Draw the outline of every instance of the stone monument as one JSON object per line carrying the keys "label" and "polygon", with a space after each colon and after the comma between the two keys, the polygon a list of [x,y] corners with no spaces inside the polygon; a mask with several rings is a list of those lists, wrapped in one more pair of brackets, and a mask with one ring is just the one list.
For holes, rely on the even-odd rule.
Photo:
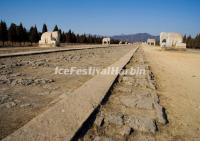
{"label": "stone monument", "polygon": [[39,46],[42,47],[55,47],[60,45],[60,35],[58,31],[53,31],[55,32],[46,32],[42,34],[41,39],[39,42]]}

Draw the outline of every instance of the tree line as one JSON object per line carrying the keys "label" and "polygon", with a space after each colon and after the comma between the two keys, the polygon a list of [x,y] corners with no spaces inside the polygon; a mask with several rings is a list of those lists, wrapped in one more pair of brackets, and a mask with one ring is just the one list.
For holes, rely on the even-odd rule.
{"label": "tree line", "polygon": [[[43,23],[42,32],[39,32],[36,26],[36,25],[30,27],[30,29],[28,30],[24,27],[22,23],[21,23],[18,25],[14,23],[11,23],[11,24],[8,28],[6,22],[2,21],[0,23],[0,42],[1,40],[3,47],[5,42],[10,42],[13,47],[13,43],[20,43],[22,46],[22,43],[30,42],[31,44],[34,43],[38,43],[41,37],[42,33],[47,32],[48,30],[47,25]],[[81,34],[76,34],[70,30],[67,32],[62,31],[56,24],[53,30],[54,31],[58,31],[60,34],[60,39],[61,43],[83,43],[100,44],[102,41],[102,36],[91,35]],[[111,43],[119,43],[119,41],[117,40],[111,40]]]}
{"label": "tree line", "polygon": [[191,37],[190,35],[188,36],[185,35],[183,38],[183,42],[187,44],[187,48],[189,48],[200,49],[200,34],[196,35],[196,37]]}

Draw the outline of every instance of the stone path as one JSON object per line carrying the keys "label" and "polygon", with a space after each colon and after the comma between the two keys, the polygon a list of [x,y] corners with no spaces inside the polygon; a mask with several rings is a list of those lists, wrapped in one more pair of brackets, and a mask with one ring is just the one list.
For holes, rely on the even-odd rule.
{"label": "stone path", "polygon": [[79,135],[79,140],[87,141],[91,140],[96,141],[111,141],[118,140],[122,141],[125,140],[148,141],[156,141],[155,135],[160,128],[162,126],[167,123],[167,120],[164,111],[163,107],[159,103],[159,99],[156,92],[155,82],[154,77],[149,67],[145,62],[143,52],[140,48],[135,54],[125,69],[130,71],[131,67],[136,68],[138,67],[145,70],[145,73],[142,75],[123,75],[119,76],[117,83],[113,87],[109,94],[110,94],[108,99],[100,108],[92,125],[85,135]]}

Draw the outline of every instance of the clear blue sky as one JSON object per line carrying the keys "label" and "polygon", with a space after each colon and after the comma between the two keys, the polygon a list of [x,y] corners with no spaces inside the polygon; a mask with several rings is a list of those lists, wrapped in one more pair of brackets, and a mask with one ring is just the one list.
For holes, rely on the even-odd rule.
{"label": "clear blue sky", "polygon": [[56,23],[62,30],[67,31],[71,29],[76,33],[87,33],[103,35],[129,34],[142,32],[143,33],[145,32],[157,35],[162,31],[173,31],[194,35],[200,32],[200,0],[1,0],[0,5],[0,19],[5,21],[9,24],[12,22],[18,23],[22,22],[28,29],[32,25],[36,24],[39,30],[41,30],[43,23],[47,24],[49,31],[53,28]]}

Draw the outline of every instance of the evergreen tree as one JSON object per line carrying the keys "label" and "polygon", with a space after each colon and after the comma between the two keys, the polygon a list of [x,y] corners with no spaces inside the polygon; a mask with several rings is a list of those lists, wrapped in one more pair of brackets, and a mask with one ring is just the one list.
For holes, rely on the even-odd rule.
{"label": "evergreen tree", "polygon": [[25,46],[25,42],[28,42],[29,40],[28,33],[26,29],[27,28],[23,28],[23,41]]}
{"label": "evergreen tree", "polygon": [[34,43],[38,42],[39,40],[39,36],[38,31],[36,26],[32,27],[31,26],[29,33],[29,39],[32,45],[33,42]]}
{"label": "evergreen tree", "polygon": [[76,42],[79,43],[80,43],[80,35],[78,33],[76,36]]}
{"label": "evergreen tree", "polygon": [[70,29],[66,34],[66,42],[68,43],[72,43],[72,33]]}
{"label": "evergreen tree", "polygon": [[90,36],[89,34],[87,38],[89,39],[87,39],[88,43],[93,43],[93,40],[91,35]]}
{"label": "evergreen tree", "polygon": [[24,28],[21,22],[20,25],[16,27],[17,40],[16,38],[16,40],[21,43],[22,41],[23,43],[24,33]]}
{"label": "evergreen tree", "polygon": [[47,32],[48,31],[47,26],[46,24],[43,24],[42,33]]}
{"label": "evergreen tree", "polygon": [[62,39],[63,41],[62,36],[62,30],[60,28],[58,31],[60,38],[60,42],[63,42]]}
{"label": "evergreen tree", "polygon": [[59,30],[57,25],[56,24],[53,31],[58,31]]}
{"label": "evergreen tree", "polygon": [[7,41],[8,39],[8,33],[7,26],[5,22],[1,21],[0,24],[0,41],[2,41],[3,42],[3,46],[4,46],[4,42]]}
{"label": "evergreen tree", "polygon": [[75,33],[72,32],[71,37],[71,41],[72,43],[76,43],[77,41]]}
{"label": "evergreen tree", "polygon": [[66,41],[66,35],[63,31],[60,35],[60,41],[63,43],[67,42]]}
{"label": "evergreen tree", "polygon": [[86,34],[84,34],[83,37],[83,43],[88,43],[88,40]]}
{"label": "evergreen tree", "polygon": [[200,34],[199,34],[195,37],[194,41],[195,39],[195,47],[196,49],[200,49]]}
{"label": "evergreen tree", "polygon": [[11,40],[12,44],[12,45],[14,44],[12,43],[17,41],[17,35],[16,28],[16,24],[12,23],[10,26],[10,27],[8,31],[8,38],[10,42]]}
{"label": "evergreen tree", "polygon": [[29,40],[31,43],[32,45],[32,43],[34,39],[33,40],[34,36],[33,38],[34,27],[31,26],[29,32]]}

